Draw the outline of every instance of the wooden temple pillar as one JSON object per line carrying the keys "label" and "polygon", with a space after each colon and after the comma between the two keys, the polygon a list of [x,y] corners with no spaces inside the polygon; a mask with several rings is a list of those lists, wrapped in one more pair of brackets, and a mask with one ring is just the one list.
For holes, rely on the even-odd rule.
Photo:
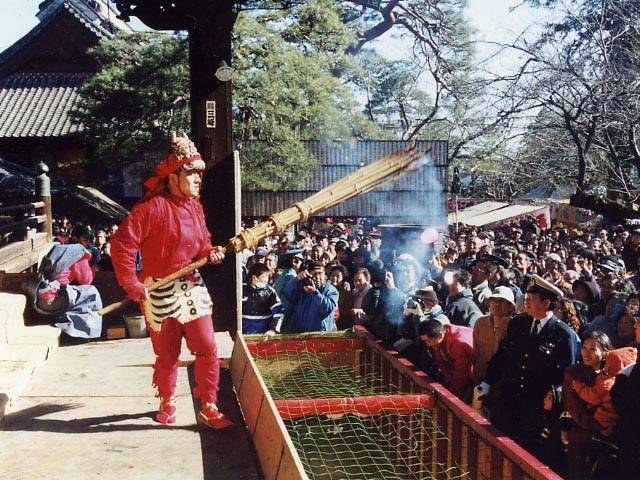
{"label": "wooden temple pillar", "polygon": [[[227,240],[240,231],[240,182],[239,161],[233,151],[232,120],[232,91],[231,78],[216,74],[223,62],[231,66],[231,36],[236,17],[233,0],[206,0],[195,2],[188,0],[115,0],[123,19],[127,20],[134,15],[151,28],[161,30],[187,30],[189,35],[190,95],[192,138],[208,166],[204,178],[201,198],[208,226],[213,238],[214,245],[225,245]],[[231,251],[222,265],[204,268],[202,274],[211,293],[214,305],[214,326],[216,330],[229,330],[233,337],[238,327],[241,287],[241,270],[238,256]]]}
{"label": "wooden temple pillar", "polygon": [[[231,65],[231,35],[236,16],[232,0],[219,0],[211,7],[214,11],[199,10],[194,26],[189,31],[189,40],[191,120],[193,138],[209,168],[205,174],[201,197],[209,229],[212,233],[214,244],[223,244],[240,231],[240,174],[239,160],[234,156],[232,128],[232,80],[215,77],[220,65]],[[216,330],[229,330],[234,336],[238,325],[238,313],[240,306],[241,268],[238,256],[231,251],[223,265],[207,269],[204,273],[205,280],[211,292],[214,305],[214,326]]]}

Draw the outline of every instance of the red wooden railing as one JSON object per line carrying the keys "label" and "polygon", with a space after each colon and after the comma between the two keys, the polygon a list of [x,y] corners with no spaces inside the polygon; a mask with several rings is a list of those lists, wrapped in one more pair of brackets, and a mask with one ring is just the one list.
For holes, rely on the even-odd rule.
{"label": "red wooden railing", "polygon": [[437,382],[431,382],[425,373],[419,370],[409,361],[399,356],[396,351],[385,349],[377,339],[363,327],[356,327],[358,336],[364,341],[364,347],[361,353],[361,367],[367,378],[380,383],[383,389],[385,384],[398,386],[401,392],[414,393],[430,393],[435,399],[432,418],[433,428],[436,432],[434,445],[429,462],[433,467],[432,471],[437,478],[449,478],[459,476],[470,479],[537,479],[561,479],[557,474],[497,429],[487,420]]}

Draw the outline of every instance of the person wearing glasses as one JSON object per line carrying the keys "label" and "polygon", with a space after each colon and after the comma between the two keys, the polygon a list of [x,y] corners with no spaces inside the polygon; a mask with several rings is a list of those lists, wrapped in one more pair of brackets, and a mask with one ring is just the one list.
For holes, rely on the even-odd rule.
{"label": "person wearing glasses", "polygon": [[282,291],[283,296],[295,307],[292,317],[292,329],[294,333],[322,331],[332,332],[336,330],[335,318],[338,305],[339,294],[335,287],[328,281],[324,267],[320,263],[313,261],[308,261],[306,265],[302,266],[297,276],[286,284]]}

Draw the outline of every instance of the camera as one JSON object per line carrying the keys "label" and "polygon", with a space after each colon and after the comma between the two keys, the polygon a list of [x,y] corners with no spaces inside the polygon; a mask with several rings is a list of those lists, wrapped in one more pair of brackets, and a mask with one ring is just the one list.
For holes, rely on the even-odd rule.
{"label": "camera", "polygon": [[299,269],[299,271],[309,271],[311,267],[314,263],[314,261],[309,259],[304,259],[306,260],[303,260]]}
{"label": "camera", "polygon": [[314,282],[312,278],[310,277],[305,277],[305,278],[301,280],[301,285],[304,286],[313,286],[314,284]]}
{"label": "camera", "polygon": [[561,431],[569,432],[574,426],[575,424],[569,412],[565,411],[563,411],[559,418],[559,426]]}
{"label": "camera", "polygon": [[419,317],[423,317],[425,308],[424,302],[416,296],[412,295],[406,301],[403,310],[403,316],[415,315]]}
{"label": "camera", "polygon": [[418,300],[414,297],[410,297],[407,301],[406,303],[406,307],[409,309],[415,309],[419,306],[418,305],[422,306]]}

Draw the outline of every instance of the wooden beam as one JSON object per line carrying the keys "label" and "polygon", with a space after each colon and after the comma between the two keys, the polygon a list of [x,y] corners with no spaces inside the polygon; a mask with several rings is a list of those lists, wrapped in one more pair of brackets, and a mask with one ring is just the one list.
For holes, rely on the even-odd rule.
{"label": "wooden beam", "polygon": [[235,340],[233,353],[231,359],[231,370],[234,387],[249,431],[252,437],[261,466],[266,480],[289,480],[294,478],[303,480],[308,479],[302,463],[273,401],[252,358],[242,335],[238,335]]}
{"label": "wooden beam", "polygon": [[15,273],[21,272],[38,267],[42,259],[48,252],[51,248],[52,244],[46,244],[34,248],[34,249],[25,251],[21,254],[5,261],[0,259],[0,271]]}

